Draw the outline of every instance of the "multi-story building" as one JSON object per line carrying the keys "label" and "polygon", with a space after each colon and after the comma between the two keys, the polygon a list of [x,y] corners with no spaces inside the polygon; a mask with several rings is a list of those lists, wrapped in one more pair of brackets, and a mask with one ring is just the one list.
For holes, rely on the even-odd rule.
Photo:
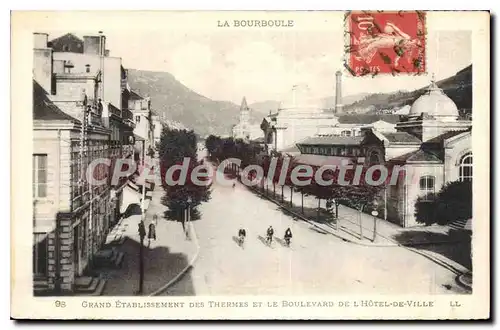
{"label": "multi-story building", "polygon": [[[150,148],[154,148],[154,138],[153,115],[151,107],[151,101],[149,97],[142,97],[139,93],[135,91],[131,91],[130,96],[128,103],[128,106],[131,111],[132,112],[135,124],[134,134],[139,137],[141,137],[144,141],[145,152],[147,153]],[[142,153],[142,142],[141,145],[137,145],[138,149],[139,147]]]}
{"label": "multi-story building", "polygon": [[[100,166],[93,171],[94,177],[109,179],[103,185],[92,185],[86,176],[90,163],[99,158],[110,158],[114,160],[128,156],[124,151],[134,127],[131,116],[120,108],[121,96],[116,106],[108,100],[103,87],[107,74],[106,66],[100,65],[91,70],[85,65],[80,67],[58,55],[49,46],[47,34],[34,33],[34,96],[33,113],[34,117],[33,188],[34,220],[33,271],[35,279],[35,292],[42,291],[57,292],[74,291],[76,279],[92,267],[93,256],[103,244],[108,230],[120,213],[120,197],[126,178],[112,186],[110,180],[113,174],[113,163],[110,167]],[[127,93],[121,89],[125,79],[119,66],[118,94]],[[97,54],[91,53],[88,58],[95,58]],[[101,47],[98,57],[104,57]],[[85,58],[81,57],[81,63],[86,63]],[[85,48],[80,56],[85,56]]]}
{"label": "multi-story building", "polygon": [[423,221],[415,217],[415,203],[417,199],[431,193],[437,193],[447,183],[455,181],[465,181],[472,180],[472,170],[473,158],[471,144],[471,121],[460,117],[456,104],[433,81],[425,93],[414,101],[407,117],[402,116],[395,125],[378,121],[360,128],[360,134],[355,136],[313,136],[296,143],[296,147],[301,154],[294,153],[295,161],[302,164],[319,167],[325,165],[347,165],[362,164],[366,166],[377,165],[384,165],[390,173],[395,166],[404,167],[404,174],[384,190],[385,207],[382,217],[404,227],[418,226]]}
{"label": "multi-story building", "polygon": [[156,150],[161,138],[161,134],[163,129],[164,126],[165,128],[165,124],[158,113],[154,111],[152,111],[153,136],[152,144],[155,150]]}

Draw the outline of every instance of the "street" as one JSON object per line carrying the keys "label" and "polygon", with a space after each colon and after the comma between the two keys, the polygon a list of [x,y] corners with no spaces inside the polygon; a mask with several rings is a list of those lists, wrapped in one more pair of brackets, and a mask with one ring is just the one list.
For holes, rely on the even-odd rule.
{"label": "street", "polygon": [[[199,255],[190,272],[162,294],[169,295],[183,295],[183,287],[188,286],[194,295],[316,295],[347,294],[423,294],[464,293],[455,283],[455,274],[422,256],[401,247],[369,247],[346,242],[331,235],[320,232],[310,225],[286,215],[274,204],[254,194],[246,187],[236,182],[236,188],[222,186],[214,181],[210,202],[200,205],[201,220],[193,221],[199,247]],[[239,228],[245,228],[248,233],[243,249],[234,242]],[[268,225],[274,226],[275,236],[271,248],[263,242]],[[292,230],[293,236],[290,249],[282,245],[283,233],[289,226]]]}

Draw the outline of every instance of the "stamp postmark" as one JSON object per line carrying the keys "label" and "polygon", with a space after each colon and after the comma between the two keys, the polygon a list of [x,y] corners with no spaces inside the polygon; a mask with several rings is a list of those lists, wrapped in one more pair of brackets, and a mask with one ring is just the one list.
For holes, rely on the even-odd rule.
{"label": "stamp postmark", "polygon": [[346,61],[345,66],[350,73],[355,76],[374,75],[383,73],[396,74],[421,74],[426,72],[426,36],[425,13],[417,11],[407,12],[374,12],[365,11],[361,12],[348,12],[345,17],[346,29]]}

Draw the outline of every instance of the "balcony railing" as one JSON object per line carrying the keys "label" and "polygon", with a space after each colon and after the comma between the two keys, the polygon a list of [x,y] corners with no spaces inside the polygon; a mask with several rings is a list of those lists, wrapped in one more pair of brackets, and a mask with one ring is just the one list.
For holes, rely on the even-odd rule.
{"label": "balcony railing", "polygon": [[122,112],[122,117],[125,121],[126,119],[130,120],[133,120],[133,114],[131,110],[127,109],[123,109]]}

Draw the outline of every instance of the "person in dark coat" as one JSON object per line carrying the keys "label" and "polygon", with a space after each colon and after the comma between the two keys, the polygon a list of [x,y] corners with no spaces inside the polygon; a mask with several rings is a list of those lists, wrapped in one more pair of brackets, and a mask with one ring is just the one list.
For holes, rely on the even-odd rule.
{"label": "person in dark coat", "polygon": [[154,240],[156,240],[156,230],[155,225],[152,221],[149,225],[148,229],[148,237],[149,241]]}

